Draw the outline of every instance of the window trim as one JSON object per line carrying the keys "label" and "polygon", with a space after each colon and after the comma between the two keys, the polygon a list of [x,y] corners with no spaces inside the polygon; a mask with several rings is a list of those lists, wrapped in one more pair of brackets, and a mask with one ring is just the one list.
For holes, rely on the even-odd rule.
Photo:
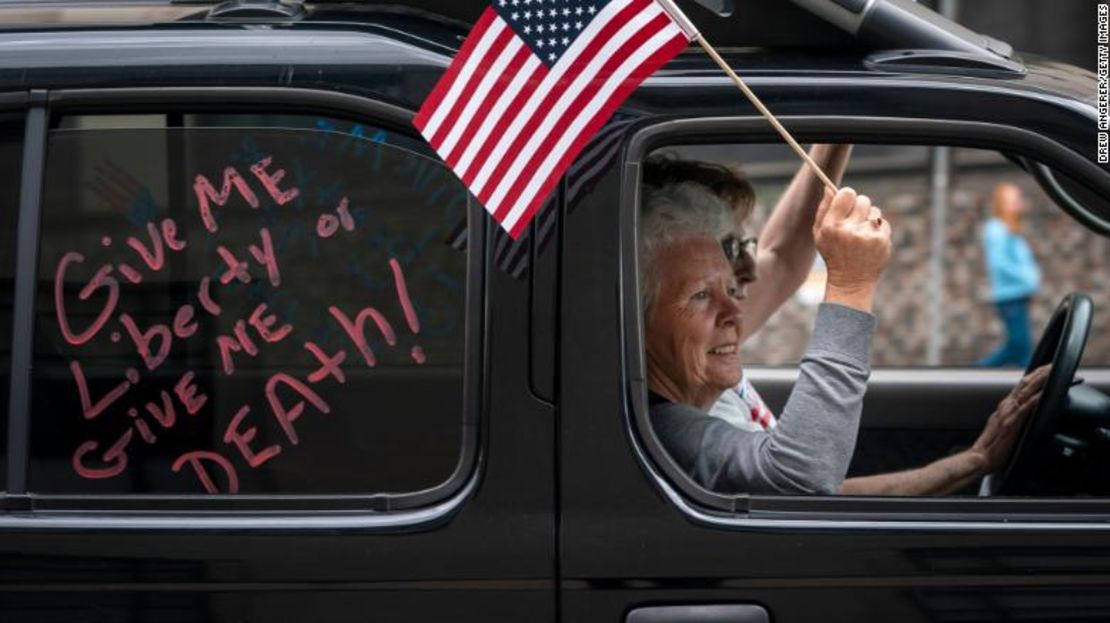
{"label": "window trim", "polygon": [[[471,199],[469,203],[466,322],[464,333],[464,380],[461,446],[458,464],[447,480],[434,487],[413,492],[358,495],[280,494],[205,495],[179,494],[102,495],[26,493],[29,426],[18,449],[21,469],[17,486],[26,502],[19,509],[35,511],[29,516],[0,515],[0,528],[17,527],[87,525],[84,520],[72,520],[85,514],[97,517],[97,525],[109,528],[212,528],[323,527],[398,528],[437,522],[457,511],[476,487],[483,455],[481,428],[488,399],[485,336],[489,331],[484,301],[492,258],[487,242],[491,227],[482,207]],[[251,87],[174,87],[164,88],[82,89],[37,92],[43,104],[44,124],[57,115],[196,112],[239,112],[320,115],[381,126],[416,137],[411,111],[383,102],[338,92],[291,88]],[[33,297],[38,268],[37,247],[41,233],[38,219],[21,219],[17,258],[31,253],[32,265],[17,264],[17,281],[31,283],[32,307],[22,310],[33,319]],[[44,156],[38,175],[35,214],[39,213],[48,134],[43,127],[35,146]],[[29,403],[17,419],[30,422]],[[190,516],[187,523],[181,520],[184,513],[204,513]],[[20,391],[29,398],[29,381]],[[29,379],[29,359],[24,364]],[[28,346],[34,340],[28,331]],[[66,512],[52,517],[53,511]]]}
{"label": "window trim", "polygon": [[31,95],[25,123],[19,211],[17,229],[11,360],[11,386],[8,416],[8,457],[7,490],[10,495],[21,495],[25,493],[30,434],[30,392],[33,351],[34,301],[36,296],[35,265],[38,260],[39,241],[38,237],[45,170],[45,143],[47,116],[45,91],[34,91]]}
{"label": "window trim", "polygon": [[[767,143],[781,140],[761,117],[744,116],[671,120],[640,125],[627,141],[620,188],[619,243],[621,262],[620,332],[626,432],[638,459],[653,482],[680,511],[696,522],[717,527],[748,529],[793,527],[823,529],[940,529],[944,530],[1077,529],[1110,530],[1110,500],[1048,499],[859,498],[732,495],[713,493],[693,483],[665,451],[651,427],[647,405],[647,384],[642,346],[644,338],[640,297],[638,234],[640,226],[640,163],[651,151],[672,144],[725,143]],[[1110,174],[1082,155],[1050,139],[1027,130],[984,122],[888,117],[806,116],[782,117],[799,141],[960,146],[1005,151],[1030,157],[1058,169],[1100,193],[1110,195]],[[1085,225],[1080,215],[1071,215]]]}
{"label": "window trim", "polygon": [[[22,155],[20,177],[18,213],[16,217],[16,249],[14,271],[11,359],[9,363],[9,399],[7,408],[6,431],[6,447],[4,457],[4,480],[0,484],[0,509],[8,508],[8,496],[23,493],[18,487],[22,481],[26,443],[17,441],[26,437],[27,417],[13,417],[16,405],[25,404],[30,386],[20,386],[16,379],[23,374],[17,362],[26,367],[30,351],[25,352],[26,357],[16,357],[31,345],[23,344],[17,329],[26,324],[26,319],[19,316],[17,311],[21,294],[20,265],[27,259],[20,256],[20,227],[25,220],[24,215],[30,212],[37,213],[37,202],[30,196],[35,186],[27,181],[42,173],[40,158],[37,169],[31,163],[35,161],[33,148],[29,148],[37,134],[32,128],[32,113],[29,107],[33,100],[32,92],[20,92],[0,93],[0,112],[24,112]],[[21,285],[23,289],[32,288],[32,298],[34,283]],[[32,256],[29,261],[34,262],[36,258]]]}

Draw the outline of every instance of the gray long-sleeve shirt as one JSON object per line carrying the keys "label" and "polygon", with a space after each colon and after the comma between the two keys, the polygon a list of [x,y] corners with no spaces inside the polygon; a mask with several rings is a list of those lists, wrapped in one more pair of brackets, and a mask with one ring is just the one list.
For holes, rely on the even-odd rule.
{"label": "gray long-sleeve shirt", "polygon": [[692,406],[666,402],[652,406],[650,413],[653,427],[663,445],[680,467],[701,485],[711,490],[726,493],[832,494],[839,489],[845,477],[855,446],[866,383],[870,373],[869,354],[875,323],[875,316],[840,305],[821,304],[812,336],[800,364],[800,374],[775,428],[769,432],[741,430]]}

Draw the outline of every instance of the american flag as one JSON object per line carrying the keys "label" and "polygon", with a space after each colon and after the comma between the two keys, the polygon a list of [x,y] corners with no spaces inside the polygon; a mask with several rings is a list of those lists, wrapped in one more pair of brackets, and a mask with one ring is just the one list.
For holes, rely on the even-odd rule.
{"label": "american flag", "polygon": [[414,120],[415,126],[512,238],[518,238],[577,155],[629,94],[655,70],[687,47],[691,37],[656,0],[497,0],[484,11],[447,70],[428,97]]}
{"label": "american flag", "polygon": [[[568,214],[573,213],[583,197],[591,192],[595,184],[608,170],[619,154],[623,136],[629,126],[638,117],[617,111],[602,129],[597,132],[565,174],[566,191],[563,195]],[[508,233],[501,230],[495,238],[495,256],[497,267],[518,279],[523,278],[529,268],[530,258],[530,237],[528,229],[515,240],[509,237]],[[537,240],[533,254],[537,256],[541,255],[554,235],[559,203],[553,200],[558,196],[554,192],[547,202],[543,204],[534,220]],[[466,252],[468,245],[467,220],[464,216],[450,231],[444,242],[459,251]]]}

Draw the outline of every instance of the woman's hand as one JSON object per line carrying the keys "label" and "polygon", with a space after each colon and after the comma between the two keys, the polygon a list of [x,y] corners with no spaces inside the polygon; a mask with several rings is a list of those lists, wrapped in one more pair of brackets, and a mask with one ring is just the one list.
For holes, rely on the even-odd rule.
{"label": "woman's hand", "polygon": [[982,458],[984,475],[996,472],[1003,468],[1009,459],[1024,421],[1036,407],[1041,397],[1044,385],[1051,369],[1051,364],[1045,364],[1023,377],[992,413],[979,437],[968,451]]}
{"label": "woman's hand", "polygon": [[872,206],[868,196],[858,195],[852,188],[843,188],[834,195],[828,190],[818,208],[814,224],[814,238],[817,249],[825,261],[827,269],[826,302],[837,303],[867,312],[871,310],[875,286],[891,255],[891,228],[878,207]]}

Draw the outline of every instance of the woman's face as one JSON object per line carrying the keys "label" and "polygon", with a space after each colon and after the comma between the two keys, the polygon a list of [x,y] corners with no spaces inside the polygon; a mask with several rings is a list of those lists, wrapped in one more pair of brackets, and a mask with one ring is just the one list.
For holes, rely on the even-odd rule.
{"label": "woman's face", "polygon": [[646,344],[649,380],[653,390],[671,399],[707,410],[724,391],[738,383],[742,373],[739,352],[742,320],[739,302],[741,295],[733,270],[722,250],[720,242],[710,237],[691,237],[678,242],[659,252],[653,268],[658,288],[646,321]]}

